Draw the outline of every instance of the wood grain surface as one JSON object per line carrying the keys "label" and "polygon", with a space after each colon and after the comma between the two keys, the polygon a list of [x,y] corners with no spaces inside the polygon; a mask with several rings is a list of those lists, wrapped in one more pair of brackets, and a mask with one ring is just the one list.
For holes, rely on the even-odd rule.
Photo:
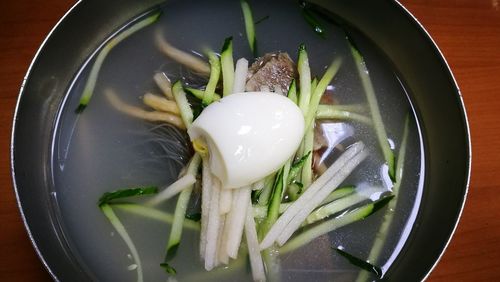
{"label": "wood grain surface", "polygon": [[[404,0],[403,3],[427,29],[444,54],[454,73],[462,92],[468,114],[472,136],[473,158],[472,175],[468,199],[458,228],[445,254],[427,281],[500,281],[500,98],[500,4],[500,0]],[[9,152],[12,117],[20,85],[33,56],[46,35],[58,20],[74,3],[70,0],[2,0],[0,6],[0,196],[0,281],[50,281],[50,277],[45,270],[34,252],[21,220],[17,207],[11,179]]]}

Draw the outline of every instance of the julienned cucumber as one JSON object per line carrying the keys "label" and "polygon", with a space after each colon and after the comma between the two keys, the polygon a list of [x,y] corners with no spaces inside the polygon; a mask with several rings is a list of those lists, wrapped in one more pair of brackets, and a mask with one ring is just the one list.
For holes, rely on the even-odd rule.
{"label": "julienned cucumber", "polygon": [[[184,88],[185,92],[186,92],[192,95],[198,99],[201,100],[203,100],[203,95],[204,97],[205,90],[187,87]],[[217,101],[221,99],[221,97],[219,94],[215,93],[213,94],[213,98],[211,101],[207,101],[208,104],[212,103],[213,101]]]}
{"label": "julienned cucumber", "polygon": [[[183,190],[180,194],[178,198],[175,210],[173,222],[172,227],[169,238],[167,244],[167,252],[165,261],[168,261],[175,256],[176,252],[181,240],[183,228],[184,221],[186,220],[186,213],[191,195],[193,190],[194,185],[191,186]],[[201,163],[201,156],[197,153],[195,153],[190,162],[187,169],[187,173],[196,175],[197,172]]]}
{"label": "julienned cucumber", "polygon": [[202,100],[203,104],[208,105],[212,100],[213,102],[213,97],[218,83],[221,71],[221,64],[219,59],[215,53],[209,50],[208,55],[210,66],[210,75],[208,83],[206,86],[204,95]]}
{"label": "julienned cucumber", "polygon": [[105,204],[111,204],[114,200],[131,197],[136,196],[157,194],[158,190],[156,186],[150,186],[148,187],[138,187],[134,188],[122,189],[104,193],[99,199],[98,201],[98,205],[101,206]]}
{"label": "julienned cucumber", "polygon": [[[305,118],[308,112],[311,95],[311,72],[307,53],[305,45],[301,44],[299,47],[299,51],[297,67],[299,75],[300,82],[299,91],[300,95],[299,96],[299,102],[298,104],[304,115]],[[306,128],[310,125],[306,124]]]}
{"label": "julienned cucumber", "polygon": [[273,185],[272,193],[269,204],[268,209],[267,217],[261,227],[259,231],[262,235],[266,234],[270,227],[272,226],[279,216],[279,210],[280,206],[283,187],[283,168],[281,168],[276,175]]}
{"label": "julienned cucumber", "polygon": [[223,84],[223,96],[227,96],[227,95],[231,94],[232,90],[233,90],[234,76],[235,69],[233,57],[233,50],[232,37],[228,37],[230,38],[226,38],[224,44],[222,48],[220,61],[221,61],[222,74]]}
{"label": "julienned cucumber", "polygon": [[328,217],[351,207],[355,206],[363,201],[367,200],[367,196],[356,193],[353,194],[331,202],[319,208],[314,211],[307,217],[306,222],[309,224],[313,223]]}
{"label": "julienned cucumber", "polygon": [[118,44],[125,39],[139,30],[157,21],[162,12],[156,11],[151,15],[139,21],[132,24],[132,26],[126,26],[122,28],[119,32],[119,34],[111,38],[101,50],[97,56],[91,70],[80,99],[79,104],[76,110],[77,113],[81,113],[85,109],[89,102],[93,94],[97,80],[100,69],[105,59],[111,50]]}
{"label": "julienned cucumber", "polygon": [[255,26],[254,22],[251,8],[248,3],[247,1],[243,0],[241,1],[240,1],[243,14],[244,18],[245,26],[246,33],[249,45],[251,50],[254,55],[257,55],[257,42],[255,32]]}
{"label": "julienned cucumber", "polygon": [[388,166],[388,172],[391,179],[395,182],[395,159],[394,154],[390,146],[388,138],[382,118],[375,93],[375,91],[364,59],[360,53],[352,44],[350,47],[351,53],[354,59],[360,79],[366,95],[370,110],[375,132],[383,154]]}
{"label": "julienned cucumber", "polygon": [[316,238],[344,226],[363,219],[369,216],[387,204],[394,196],[388,196],[375,202],[367,204],[348,212],[341,216],[329,220],[319,224],[297,235],[280,249],[280,253],[283,254],[297,249],[307,244]]}
{"label": "julienned cucumber", "polygon": [[191,124],[192,124],[194,116],[193,112],[189,103],[187,99],[186,94],[183,89],[180,81],[178,81],[173,84],[172,88],[172,92],[180,111],[181,117],[187,129]]}
{"label": "julienned cucumber", "polygon": [[143,278],[142,265],[138,252],[134,243],[130,237],[124,226],[116,215],[113,210],[109,204],[104,204],[99,207],[103,213],[123,240],[127,246],[137,266],[137,281],[142,282]]}

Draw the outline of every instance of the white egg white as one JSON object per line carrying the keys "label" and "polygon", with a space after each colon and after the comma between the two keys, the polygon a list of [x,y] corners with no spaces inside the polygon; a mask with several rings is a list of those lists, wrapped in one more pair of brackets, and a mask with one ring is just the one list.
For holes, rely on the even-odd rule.
{"label": "white egg white", "polygon": [[286,97],[274,93],[264,92],[244,92],[230,95],[208,106],[193,123],[188,132],[191,140],[202,139],[208,147],[210,168],[212,172],[221,182],[224,188],[237,188],[249,185],[276,171],[292,156],[299,146],[304,133],[304,118],[302,113],[296,105]]}

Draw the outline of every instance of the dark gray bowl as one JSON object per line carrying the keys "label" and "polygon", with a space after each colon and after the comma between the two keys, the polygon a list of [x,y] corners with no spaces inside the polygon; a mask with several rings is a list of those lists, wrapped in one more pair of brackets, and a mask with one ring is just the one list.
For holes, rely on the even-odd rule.
{"label": "dark gray bowl", "polygon": [[[420,115],[426,150],[426,176],[424,193],[419,215],[409,240],[388,275],[393,281],[416,281],[425,279],[442,255],[457,225],[464,203],[468,187],[471,158],[469,132],[465,111],[458,87],[444,58],[428,34],[410,13],[396,1],[382,0],[375,1],[349,0],[332,1],[313,1],[340,15],[365,34],[387,54],[413,94],[413,102]],[[90,0],[78,2],[57,25],[47,38],[34,59],[20,93],[14,121],[11,149],[12,172],[18,203],[24,222],[36,251],[54,279],[64,281],[86,281],[92,278],[78,262],[78,254],[71,253],[66,239],[56,215],[58,207],[52,195],[54,190],[50,165],[52,138],[54,131],[57,113],[72,79],[85,60],[118,25],[157,4],[159,0],[109,0],[104,2]]]}

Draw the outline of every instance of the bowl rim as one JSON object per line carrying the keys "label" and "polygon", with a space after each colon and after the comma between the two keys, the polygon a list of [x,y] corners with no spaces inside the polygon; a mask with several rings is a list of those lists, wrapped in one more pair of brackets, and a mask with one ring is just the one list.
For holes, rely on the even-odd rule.
{"label": "bowl rim", "polygon": [[[422,281],[426,280],[439,263],[450,243],[456,231],[464,210],[470,186],[472,163],[472,147],[470,130],[470,126],[465,105],[462,94],[451,68],[436,42],[418,19],[398,0],[388,0],[394,4],[423,35],[423,36],[431,45],[436,57],[440,60],[453,84],[454,91],[457,97],[458,104],[463,119],[467,148],[466,155],[467,153],[466,171],[464,187],[464,192],[459,210],[452,229],[439,255],[422,279]],[[32,245],[39,259],[54,281],[59,281],[59,279],[47,262],[38,245],[27,221],[25,213],[21,203],[18,184],[16,180],[15,163],[15,159],[14,155],[15,151],[16,130],[18,126],[17,122],[21,100],[25,95],[25,87],[28,79],[32,73],[34,66],[48,42],[55,32],[57,32],[62,23],[70,16],[76,8],[82,4],[85,0],[77,0],[64,14],[57,22],[47,34],[38,48],[30,63],[21,83],[14,111],[12,122],[12,126],[9,151],[10,151],[10,166],[12,183],[16,200],[16,204],[20,213],[23,224]]]}
{"label": "bowl rim", "polygon": [[441,50],[434,39],[419,20],[398,0],[392,0],[398,7],[423,34],[426,39],[429,40],[435,53],[445,67],[455,89],[461,111],[462,116],[465,126],[465,135],[467,142],[467,164],[466,177],[464,185],[464,193],[459,211],[453,227],[450,234],[441,251],[438,257],[422,279],[422,281],[426,280],[441,260],[453,237],[457,229],[465,207],[470,186],[472,155],[472,147],[470,130],[470,126],[466,109],[461,90],[453,73],[450,66]]}
{"label": "bowl rim", "polygon": [[14,146],[16,138],[15,135],[17,126],[17,122],[20,106],[20,104],[25,92],[25,88],[28,78],[31,74],[34,66],[38,60],[47,43],[53,35],[59,28],[62,24],[84,0],[77,0],[61,17],[46,35],[35,53],[23,78],[20,88],[13,115],[11,135],[10,146],[10,166],[12,183],[16,200],[16,204],[20,213],[23,224],[32,245],[36,253],[38,258],[42,263],[44,267],[52,278],[56,281],[60,281],[49,265],[38,246],[31,229],[27,221],[25,213],[21,203],[19,192],[19,188],[16,180],[15,163],[15,159],[14,155],[15,151],[15,146]]}

